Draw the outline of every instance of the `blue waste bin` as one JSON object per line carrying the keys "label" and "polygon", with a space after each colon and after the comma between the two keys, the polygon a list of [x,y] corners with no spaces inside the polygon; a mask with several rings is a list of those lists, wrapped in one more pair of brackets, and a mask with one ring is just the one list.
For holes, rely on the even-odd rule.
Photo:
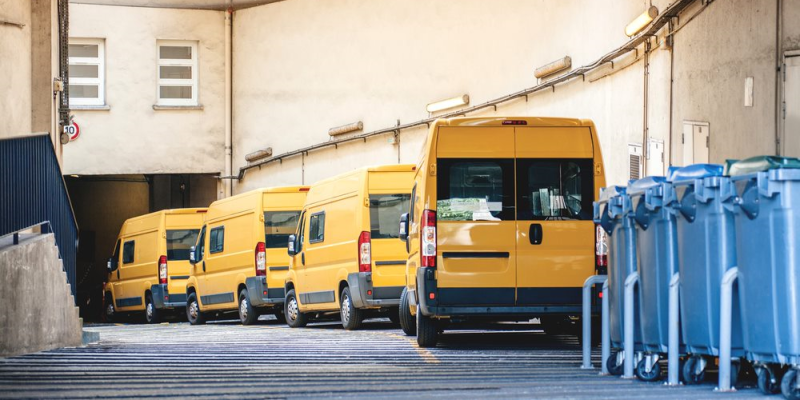
{"label": "blue waste bin", "polygon": [[[630,200],[626,193],[626,188],[621,186],[613,186],[601,189],[599,201],[594,203],[594,219],[607,233],[609,242],[608,263],[609,261],[608,273],[610,320],[610,336],[612,348],[619,349],[623,348],[624,330],[624,286],[627,276],[636,271],[636,238]],[[620,352],[612,352],[611,357],[606,361],[609,372],[615,375],[621,375],[623,366]],[[636,347],[641,348],[641,334],[637,318],[634,328],[634,340]],[[634,313],[638,316],[638,298],[634,305]]]}
{"label": "blue waste bin", "polygon": [[[800,160],[775,157],[757,157],[732,164],[730,171],[739,198],[735,208],[736,244],[739,272],[738,283],[742,308],[744,348],[749,359],[755,362],[759,377],[765,372],[772,373],[774,377],[781,372],[779,368],[770,368],[767,364],[791,365],[795,368],[785,375],[783,386],[785,397],[795,399],[800,397],[800,390],[797,370],[800,366]],[[762,391],[773,392],[777,390],[767,390],[758,382]]]}
{"label": "blue waste bin", "polygon": [[677,228],[674,210],[666,206],[674,200],[674,189],[665,177],[648,177],[632,182],[626,190],[631,199],[631,213],[635,221],[637,265],[639,276],[638,290],[639,296],[641,334],[643,350],[648,353],[656,353],[651,357],[642,359],[636,367],[636,376],[643,380],[652,381],[660,379],[660,371],[658,363],[658,354],[667,353],[669,344],[669,292],[671,278],[678,271]]}
{"label": "blue waste bin", "polygon": [[[686,351],[692,355],[684,364],[681,373],[684,382],[688,384],[698,383],[704,379],[707,360],[704,356],[719,357],[720,309],[720,292],[723,273],[737,265],[736,256],[733,206],[736,196],[731,179],[723,175],[724,166],[711,164],[697,164],[674,170],[669,178],[673,185],[675,195],[669,207],[675,210],[677,232],[678,260],[680,279],[681,332]],[[738,294],[734,289],[732,332],[732,357],[743,357],[741,327]],[[732,378],[738,374],[738,364],[734,364]]]}

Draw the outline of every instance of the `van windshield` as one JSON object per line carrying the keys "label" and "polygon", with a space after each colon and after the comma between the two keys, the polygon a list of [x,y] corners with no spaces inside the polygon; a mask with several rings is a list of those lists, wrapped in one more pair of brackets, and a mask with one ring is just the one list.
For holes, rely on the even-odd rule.
{"label": "van windshield", "polygon": [[265,240],[266,248],[286,248],[288,245],[288,239],[289,235],[294,234],[296,230],[300,214],[300,211],[269,211],[264,213],[265,235]]}
{"label": "van windshield", "polygon": [[190,247],[195,245],[199,233],[199,229],[190,230],[167,230],[166,234],[167,248],[167,261],[185,261],[189,260]]}
{"label": "van windshield", "polygon": [[517,159],[517,199],[518,220],[591,220],[593,212],[592,207],[593,197],[593,159]]}
{"label": "van windshield", "polygon": [[371,239],[394,239],[399,238],[399,224],[401,214],[409,210],[410,194],[369,194],[370,206],[370,213],[371,235]]}

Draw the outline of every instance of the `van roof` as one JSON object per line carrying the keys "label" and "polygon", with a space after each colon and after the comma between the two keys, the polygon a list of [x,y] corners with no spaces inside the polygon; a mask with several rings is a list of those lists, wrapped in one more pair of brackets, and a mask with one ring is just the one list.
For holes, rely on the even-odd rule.
{"label": "van roof", "polygon": [[[525,121],[525,123],[520,125],[541,127],[554,126],[583,126],[589,122],[586,120],[571,118],[549,117],[539,117],[522,116],[518,117],[461,117],[437,120],[437,123],[441,126],[502,126],[505,121]],[[514,124],[507,124],[510,126],[514,126]]]}
{"label": "van roof", "polygon": [[178,209],[170,209],[162,210],[130,218],[125,221],[134,221],[151,217],[161,214],[170,215],[185,214],[189,214],[202,213],[207,212],[207,208],[182,208]]}
{"label": "van roof", "polygon": [[393,164],[389,165],[383,165],[362,167],[320,180],[314,184],[314,186],[334,181],[348,176],[362,174],[369,172],[412,172],[416,170],[416,165],[412,164]]}
{"label": "van roof", "polygon": [[282,187],[270,187],[260,188],[241,193],[233,196],[218,200],[212,203],[212,207],[216,203],[233,201],[258,194],[269,193],[286,193],[307,192],[310,188],[310,186],[286,186]]}

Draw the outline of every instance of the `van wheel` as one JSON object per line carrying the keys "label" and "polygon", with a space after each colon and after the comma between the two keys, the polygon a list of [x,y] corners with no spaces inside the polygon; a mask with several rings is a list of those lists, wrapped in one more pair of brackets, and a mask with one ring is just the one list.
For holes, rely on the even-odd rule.
{"label": "van wheel", "polygon": [[400,304],[398,312],[398,316],[400,325],[403,332],[408,336],[412,336],[416,334],[416,321],[414,316],[410,312],[410,305],[409,305],[407,288],[403,288],[400,300]]}
{"label": "van wheel", "polygon": [[154,304],[152,298],[152,294],[146,294],[145,299],[145,317],[147,323],[152,324],[159,323],[161,319],[161,314]]}
{"label": "van wheel", "polygon": [[349,287],[345,287],[342,292],[340,297],[341,301],[341,306],[340,308],[342,325],[347,330],[355,330],[361,327],[361,325],[364,319],[364,312],[353,305],[350,294]]}
{"label": "van wheel", "polygon": [[253,308],[251,304],[246,290],[241,290],[239,297],[239,314],[242,325],[251,325],[257,322],[259,316],[257,311]]}
{"label": "van wheel", "polygon": [[283,311],[276,311],[273,315],[275,316],[276,320],[280,323],[286,323],[286,317]]}
{"label": "van wheel", "polygon": [[196,293],[191,293],[187,300],[186,311],[187,319],[191,325],[198,325],[205,324],[206,318],[204,314],[200,310],[199,303],[197,299]]}
{"label": "van wheel", "polygon": [[285,303],[285,317],[287,325],[292,328],[305,327],[308,322],[308,317],[299,310],[299,307],[294,288],[287,293]]}
{"label": "van wheel", "polygon": [[418,305],[416,316],[416,326],[417,342],[420,347],[424,348],[435,347],[438,340],[439,329],[436,324],[436,321],[431,318],[424,316]]}
{"label": "van wheel", "polygon": [[110,323],[115,322],[116,318],[116,312],[114,304],[112,295],[110,293],[106,293],[105,298],[106,307],[105,308],[105,320]]}

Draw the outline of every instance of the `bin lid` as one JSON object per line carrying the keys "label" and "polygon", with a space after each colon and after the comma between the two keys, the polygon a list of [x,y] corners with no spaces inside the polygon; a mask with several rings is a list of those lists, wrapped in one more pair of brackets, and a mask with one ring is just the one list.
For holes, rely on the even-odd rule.
{"label": "bin lid", "polygon": [[724,166],[717,164],[694,164],[689,166],[683,167],[675,170],[671,170],[668,179],[669,182],[691,181],[708,177],[720,176],[724,176]]}
{"label": "bin lid", "polygon": [[607,202],[613,198],[626,195],[626,191],[627,191],[626,187],[622,186],[609,186],[601,189],[600,193],[600,197],[598,203],[603,203]]}
{"label": "bin lid", "polygon": [[646,190],[653,187],[657,187],[668,181],[667,180],[666,177],[660,176],[652,176],[633,181],[628,185],[627,193],[632,196],[646,192]]}
{"label": "bin lid", "polygon": [[742,176],[774,169],[800,169],[800,159],[791,157],[765,156],[757,156],[731,163],[728,170],[728,175],[733,176]]}

